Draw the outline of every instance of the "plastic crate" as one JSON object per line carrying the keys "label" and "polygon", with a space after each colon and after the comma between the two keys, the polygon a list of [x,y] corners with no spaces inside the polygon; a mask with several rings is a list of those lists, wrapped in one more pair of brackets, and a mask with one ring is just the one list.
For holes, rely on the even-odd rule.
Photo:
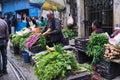
{"label": "plastic crate", "polygon": [[[86,72],[81,72],[83,73],[76,74],[72,74],[68,76],[66,76],[66,78],[62,80],[65,80],[91,80],[91,76],[90,73]],[[52,79],[55,80],[61,80],[60,78],[55,78],[57,79]]]}
{"label": "plastic crate", "polygon": [[63,45],[69,45],[69,38],[64,38],[63,41]]}
{"label": "plastic crate", "polygon": [[97,72],[101,74],[101,76],[109,80],[111,80],[116,77],[120,75],[120,64],[115,63],[105,59],[101,59],[98,65],[97,66]]}
{"label": "plastic crate", "polygon": [[75,39],[75,47],[79,49],[86,50],[87,50],[88,40],[85,38],[79,38]]}
{"label": "plastic crate", "polygon": [[86,53],[77,49],[74,49],[73,52],[76,56],[77,59],[79,63],[91,62],[92,60],[92,58],[87,56]]}
{"label": "plastic crate", "polygon": [[35,46],[31,48],[29,48],[29,49],[30,52],[34,53],[38,53],[45,50],[45,48],[41,48],[40,46]]}
{"label": "plastic crate", "polygon": [[20,54],[20,48],[17,46],[13,46],[14,54]]}

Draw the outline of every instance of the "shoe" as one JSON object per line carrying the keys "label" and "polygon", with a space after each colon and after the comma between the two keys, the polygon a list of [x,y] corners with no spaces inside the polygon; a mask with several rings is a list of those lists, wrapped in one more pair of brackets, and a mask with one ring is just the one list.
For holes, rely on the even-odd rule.
{"label": "shoe", "polygon": [[4,76],[3,75],[1,71],[0,73],[0,77]]}

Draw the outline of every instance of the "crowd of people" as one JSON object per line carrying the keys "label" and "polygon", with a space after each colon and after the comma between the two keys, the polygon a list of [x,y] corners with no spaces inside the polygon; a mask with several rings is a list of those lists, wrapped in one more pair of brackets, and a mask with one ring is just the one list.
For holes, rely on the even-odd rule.
{"label": "crowd of people", "polygon": [[37,27],[45,26],[46,24],[45,25],[45,20],[43,16],[42,16],[39,18],[36,16],[31,17],[26,15],[27,14],[23,14],[21,17],[21,21],[24,22],[28,23],[27,24],[26,27],[28,28],[34,25]]}

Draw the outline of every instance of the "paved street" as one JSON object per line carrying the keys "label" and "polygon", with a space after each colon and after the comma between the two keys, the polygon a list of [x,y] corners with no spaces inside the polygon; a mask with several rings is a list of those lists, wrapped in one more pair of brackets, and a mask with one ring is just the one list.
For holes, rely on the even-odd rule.
{"label": "paved street", "polygon": [[17,80],[17,76],[16,78],[15,74],[9,64],[7,65],[8,69],[8,74],[1,77],[0,76],[0,80]]}
{"label": "paved street", "polygon": [[[16,67],[20,67],[19,68],[22,72],[24,76],[25,76],[27,80],[37,80],[37,78],[34,74],[33,67],[30,63],[24,63],[23,59],[21,55],[16,55],[18,54],[15,55],[11,53],[12,51],[11,52],[9,46],[8,49],[8,58],[12,60],[13,62],[14,60],[14,63],[18,66]],[[0,76],[0,80],[17,80],[17,79],[12,69],[9,64],[9,62],[7,66],[8,74],[1,77]],[[10,45],[10,44],[9,43],[9,45]]]}

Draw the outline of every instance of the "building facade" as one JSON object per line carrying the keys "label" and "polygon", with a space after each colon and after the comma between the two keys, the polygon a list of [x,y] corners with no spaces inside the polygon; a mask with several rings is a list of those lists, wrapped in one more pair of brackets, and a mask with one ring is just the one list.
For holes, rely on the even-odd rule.
{"label": "building facade", "polygon": [[31,7],[28,2],[28,0],[4,0],[6,1],[2,2],[2,13],[3,15],[7,13],[13,13],[14,14],[23,13],[21,12],[25,13],[26,12],[29,16],[33,17],[31,16],[39,16],[38,12],[39,14],[39,9],[37,8]]}
{"label": "building facade", "polygon": [[[114,22],[114,13],[113,15],[114,11],[113,11],[114,9],[113,4],[114,4],[113,0],[73,0],[75,1],[71,0],[66,0],[65,5],[66,3],[66,9],[65,14],[67,15],[64,15],[65,19],[64,21],[66,26],[67,22],[66,24],[68,17],[69,14],[72,14],[74,21],[77,25],[78,35],[78,37],[86,37],[90,36],[91,32],[92,32],[91,25],[94,20],[99,20],[101,22],[103,30],[106,32],[108,32],[110,36],[113,33],[114,25],[113,26]],[[118,1],[119,3],[119,0]]]}
{"label": "building facade", "polygon": [[16,31],[22,30],[21,29],[26,26],[26,23],[21,22],[22,15],[25,14],[28,16],[32,17],[35,16],[40,17],[41,13],[42,10],[38,8],[33,7],[29,5],[28,0],[5,0],[1,2],[2,9],[2,13],[4,17],[6,14],[10,16],[14,14],[16,16],[17,22],[18,26],[17,24]]}

